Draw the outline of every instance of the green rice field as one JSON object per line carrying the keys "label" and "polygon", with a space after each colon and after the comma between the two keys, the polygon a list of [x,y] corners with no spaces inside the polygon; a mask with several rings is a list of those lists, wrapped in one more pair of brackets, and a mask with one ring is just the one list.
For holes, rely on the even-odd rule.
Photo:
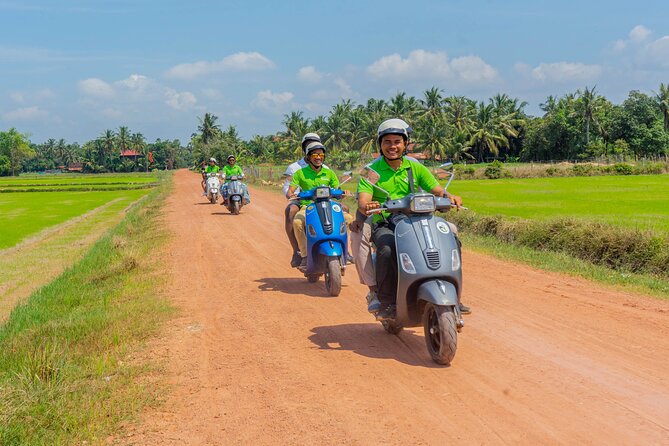
{"label": "green rice field", "polygon": [[0,249],[8,248],[47,229],[66,222],[103,206],[112,206],[120,211],[135,201],[148,193],[148,189],[157,184],[160,176],[153,174],[110,174],[108,175],[42,175],[0,178]]}
{"label": "green rice field", "polygon": [[481,215],[501,215],[506,217],[545,220],[566,217],[603,222],[622,227],[655,231],[669,234],[669,175],[642,175],[638,176],[606,176],[515,179],[453,181],[448,191],[461,196],[465,206]]}

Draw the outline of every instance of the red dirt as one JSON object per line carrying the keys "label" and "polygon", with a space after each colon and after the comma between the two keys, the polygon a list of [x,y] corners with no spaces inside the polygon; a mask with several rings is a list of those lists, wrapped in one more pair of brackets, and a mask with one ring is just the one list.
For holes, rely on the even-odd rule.
{"label": "red dirt", "polygon": [[208,205],[199,193],[199,176],[182,170],[175,175],[176,189],[166,208],[167,225],[175,234],[167,261],[172,300],[181,313],[150,353],[166,360],[166,379],[173,385],[164,405],[143,415],[141,422],[125,431],[123,443],[140,445],[325,444],[339,445],[392,444],[428,445],[465,444],[669,444],[669,302],[610,290],[592,283],[469,252],[464,253],[465,292],[463,301],[474,309],[460,335],[457,355],[449,368],[435,365],[428,356],[421,329],[405,330],[399,337],[386,334],[365,310],[365,291],[352,267],[348,269],[340,297],[327,297],[322,280],[313,285],[288,265],[290,254],[282,223],[285,200],[275,193],[251,189],[253,203],[232,217],[222,206]]}

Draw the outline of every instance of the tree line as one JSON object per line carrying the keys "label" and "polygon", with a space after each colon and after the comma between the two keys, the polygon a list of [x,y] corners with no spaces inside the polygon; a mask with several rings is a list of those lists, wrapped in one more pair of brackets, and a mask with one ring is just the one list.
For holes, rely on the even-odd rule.
{"label": "tree line", "polygon": [[[482,162],[497,159],[508,161],[588,160],[593,158],[614,156],[618,159],[669,157],[669,84],[662,83],[652,95],[632,90],[621,104],[614,104],[596,91],[596,87],[586,87],[560,97],[550,96],[540,105],[543,115],[535,117],[524,112],[527,103],[500,93],[484,101],[476,101],[464,96],[448,96],[438,87],[429,88],[418,98],[401,92],[387,100],[371,98],[361,105],[349,99],[334,105],[327,114],[307,119],[302,111],[293,111],[283,116],[281,131],[271,135],[255,135],[248,141],[241,139],[234,124],[223,130],[215,114],[205,113],[185,147],[177,140],[157,140],[149,145],[141,133],[133,133],[126,127],[105,131],[97,138],[82,145],[51,139],[41,144],[33,144],[15,129],[0,133],[0,175],[17,174],[23,171],[41,171],[80,163],[85,172],[143,171],[150,169],[168,169],[200,164],[212,156],[222,160],[233,153],[245,164],[286,164],[301,156],[301,138],[307,132],[317,132],[329,150],[327,163],[341,168],[353,166],[376,151],[374,140],[377,127],[383,120],[394,117],[402,118],[412,126],[415,150],[434,160],[453,160],[457,162]],[[127,149],[142,155],[132,157],[120,156]]]}
{"label": "tree line", "polygon": [[50,139],[41,144],[32,144],[26,135],[20,133],[13,128],[5,132],[0,131],[0,175],[14,175],[24,172],[36,172],[73,169],[87,173],[123,172],[146,171],[156,169],[162,170],[186,167],[192,164],[191,153],[188,147],[183,147],[179,140],[158,140],[149,144],[141,133],[132,133],[127,126],[120,126],[117,131],[107,129],[97,138],[81,145],[77,143],[69,143],[62,139]]}
{"label": "tree line", "polygon": [[318,133],[329,150],[328,163],[340,167],[349,167],[357,164],[361,158],[376,151],[374,140],[377,127],[383,120],[394,117],[402,118],[412,126],[415,151],[424,153],[428,158],[461,162],[481,162],[493,160],[516,161],[584,160],[614,156],[619,159],[657,158],[669,156],[669,85],[660,84],[659,91],[651,95],[632,90],[622,104],[614,104],[596,91],[596,87],[580,89],[560,97],[549,96],[541,106],[543,116],[529,116],[524,110],[527,103],[500,93],[484,101],[476,101],[463,96],[445,96],[443,90],[436,87],[426,90],[420,99],[402,92],[387,100],[370,99],[364,104],[356,104],[349,99],[333,106],[327,116],[320,115],[310,119],[300,110],[284,115],[282,130],[274,135],[255,135],[248,141],[241,141],[234,126],[222,131],[215,115],[206,112],[191,140],[195,160],[202,161],[211,156],[224,157],[232,152],[248,163],[285,163],[300,157],[300,144],[302,136],[309,131]]}

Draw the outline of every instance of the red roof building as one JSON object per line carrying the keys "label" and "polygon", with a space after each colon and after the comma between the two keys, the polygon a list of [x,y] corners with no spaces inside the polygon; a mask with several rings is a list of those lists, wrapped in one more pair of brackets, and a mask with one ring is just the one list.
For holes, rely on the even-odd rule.
{"label": "red roof building", "polygon": [[132,150],[123,150],[120,155],[122,157],[133,157],[142,156],[144,155],[140,152],[139,152]]}

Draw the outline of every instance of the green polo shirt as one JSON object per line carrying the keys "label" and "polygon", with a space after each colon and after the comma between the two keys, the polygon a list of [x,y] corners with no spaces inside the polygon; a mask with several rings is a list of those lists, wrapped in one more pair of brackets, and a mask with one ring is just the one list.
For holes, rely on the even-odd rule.
{"label": "green polo shirt", "polygon": [[229,164],[224,166],[223,171],[225,175],[226,179],[228,179],[232,176],[235,176],[240,177],[244,175],[243,170],[240,166],[236,164],[234,166],[230,166]]}
{"label": "green polo shirt", "polygon": [[205,173],[215,173],[219,172],[220,168],[218,165],[207,165],[205,168]]}
{"label": "green polo shirt", "polygon": [[[290,185],[298,187],[303,191],[307,191],[319,186],[328,186],[334,188],[339,188],[339,181],[334,171],[323,166],[317,173],[310,165],[299,170],[294,174]],[[304,206],[312,202],[312,200],[301,200],[300,204]]]}
{"label": "green polo shirt", "polygon": [[[404,157],[400,166],[395,170],[388,165],[384,157],[381,158],[373,162],[369,167],[373,170],[378,173],[380,177],[376,185],[385,190],[389,193],[391,199],[396,199],[404,197],[410,193],[410,189],[408,177],[408,169],[411,167],[416,191],[420,188],[428,192],[440,184],[430,171],[423,165],[416,161],[411,161]],[[361,178],[358,185],[357,192],[368,193],[372,195],[372,199],[380,203],[384,203],[388,197],[384,193],[375,187],[364,178]],[[382,215],[376,213],[373,218],[375,223],[383,219]]]}

